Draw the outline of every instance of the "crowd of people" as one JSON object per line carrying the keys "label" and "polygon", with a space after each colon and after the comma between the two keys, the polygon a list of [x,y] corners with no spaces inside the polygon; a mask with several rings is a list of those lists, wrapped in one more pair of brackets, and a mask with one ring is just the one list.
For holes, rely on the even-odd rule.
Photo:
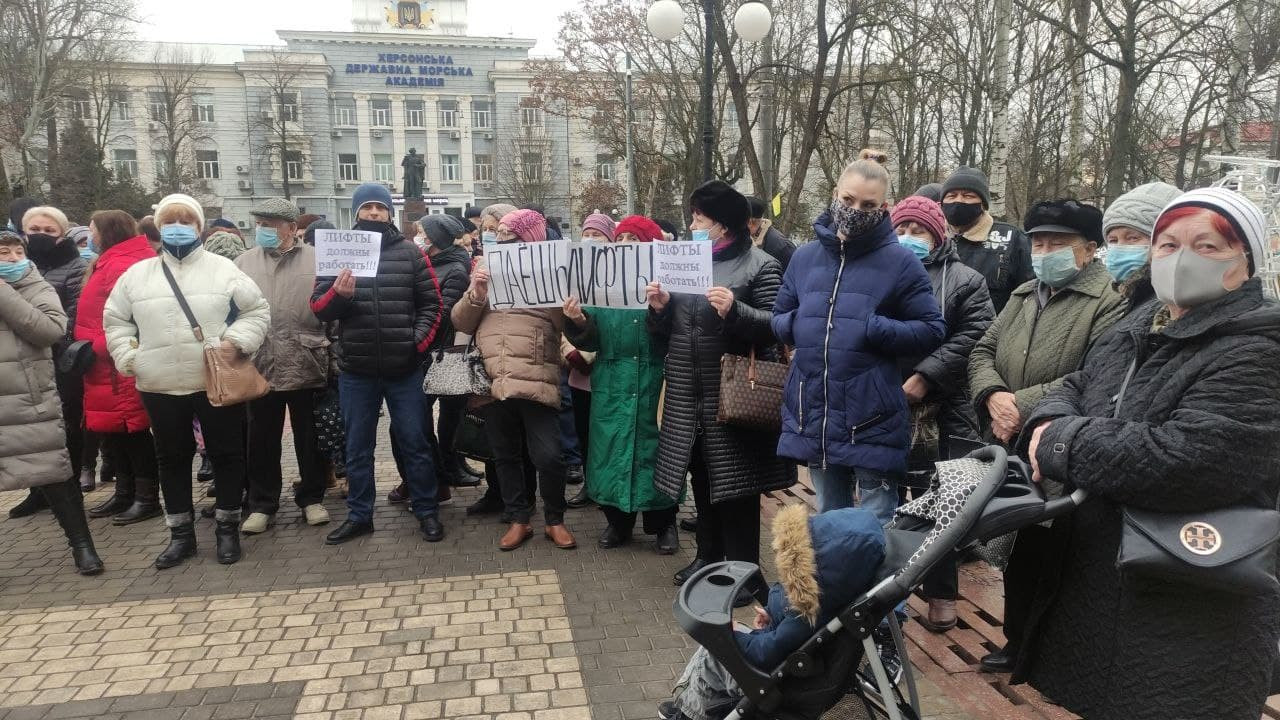
{"label": "crowd of people", "polygon": [[[445,538],[439,510],[454,487],[488,484],[467,513],[501,515],[500,551],[515,551],[532,538],[538,496],[544,537],[561,549],[577,547],[565,510],[595,503],[608,521],[597,545],[608,550],[633,542],[637,521],[659,555],[678,552],[677,508],[692,492],[697,553],[673,578],[676,586],[718,560],[760,561],[760,494],[791,486],[804,465],[816,491],[820,516],[781,519],[773,535],[785,581],[743,641],[772,662],[838,609],[812,583],[838,576],[868,580],[856,564],[884,550],[867,532],[886,525],[932,464],[996,442],[1026,457],[1050,497],[1084,488],[1089,498],[1069,517],[1018,532],[1005,569],[1007,646],[981,659],[983,668],[1030,682],[1052,701],[1091,718],[1257,718],[1269,688],[1280,635],[1280,596],[1206,591],[1127,575],[1114,563],[1126,507],[1165,512],[1278,504],[1280,454],[1280,313],[1257,277],[1272,251],[1264,217],[1250,201],[1226,188],[1183,191],[1161,182],[1138,186],[1103,209],[1070,198],[1035,203],[1019,227],[993,219],[986,177],[968,166],[891,204],[884,163],[866,157],[845,167],[807,242],[798,246],[770,225],[764,204],[717,180],[703,184],[688,198],[689,230],[712,240],[712,287],[701,296],[647,286],[647,309],[586,308],[573,296],[556,308],[491,308],[486,243],[538,243],[561,235],[540,209],[500,204],[398,225],[386,186],[363,184],[352,197],[355,228],[381,237],[376,277],[315,276],[314,232],[334,226],[279,197],[260,202],[249,239],[227,220],[207,221],[199,201],[180,193],[163,198],[146,219],[104,209],[76,228],[59,209],[20,199],[0,242],[0,489],[31,489],[12,517],[50,510],[64,529],[79,573],[102,573],[81,498],[100,481],[114,483],[112,496],[86,513],[122,525],[163,517],[171,535],[154,566],[173,568],[197,554],[195,479],[209,481],[217,562],[236,563],[242,535],[268,532],[280,507],[283,424],[289,419],[299,473],[292,499],[310,526],[329,523],[324,494],[345,487],[346,517],[324,540],[337,545],[374,532],[374,451],[384,406],[398,475],[387,501],[407,505],[427,543]],[[788,363],[777,431],[728,422],[721,418],[722,360],[727,354]],[[704,653],[692,663],[662,717],[704,720],[735,688]],[[248,403],[220,405],[209,400],[206,353],[250,358],[271,389]],[[423,377],[442,350],[477,351],[490,385],[487,395],[426,395]],[[585,216],[578,237],[605,242],[647,242],[680,237],[674,226],[649,217]],[[920,590],[929,603],[921,624],[938,633],[956,626],[957,568],[935,568]],[[472,468],[457,446],[464,429],[488,447],[483,473]]]}

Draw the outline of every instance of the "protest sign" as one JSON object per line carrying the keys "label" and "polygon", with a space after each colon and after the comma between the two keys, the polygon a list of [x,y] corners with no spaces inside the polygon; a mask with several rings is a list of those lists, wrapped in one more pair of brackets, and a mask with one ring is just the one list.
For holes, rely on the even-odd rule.
{"label": "protest sign", "polygon": [[315,249],[316,275],[326,277],[336,276],[344,269],[349,269],[354,277],[375,277],[380,257],[381,243],[381,235],[375,232],[351,230],[322,229],[315,232]]}
{"label": "protest sign", "polygon": [[660,283],[663,289],[671,293],[704,294],[712,287],[712,243],[707,242],[653,242],[653,253],[655,265],[654,280]]}
{"label": "protest sign", "polygon": [[485,258],[491,277],[489,294],[490,304],[494,309],[558,307],[572,294],[586,307],[646,308],[645,287],[658,278],[656,265],[662,257],[670,266],[665,275],[681,288],[672,292],[705,292],[710,286],[710,247],[688,253],[682,248],[672,251],[665,246],[695,244],[691,243],[611,243],[592,241],[547,241],[534,243],[509,243],[485,246]]}

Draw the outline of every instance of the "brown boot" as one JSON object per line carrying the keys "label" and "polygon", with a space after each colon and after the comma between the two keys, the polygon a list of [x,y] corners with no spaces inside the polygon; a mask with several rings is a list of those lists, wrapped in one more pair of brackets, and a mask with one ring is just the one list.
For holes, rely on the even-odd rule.
{"label": "brown boot", "polygon": [[509,551],[517,549],[533,536],[533,530],[530,524],[512,523],[508,530],[502,537],[499,542],[499,548],[503,551]]}
{"label": "brown boot", "polygon": [[957,623],[956,606],[955,600],[937,599],[929,599],[927,617],[920,618],[920,623],[927,629],[935,633],[943,633],[955,627]]}
{"label": "brown boot", "polygon": [[576,540],[570,531],[562,524],[550,525],[545,528],[545,536],[549,539],[553,541],[556,546],[561,549],[571,549],[576,548]]}

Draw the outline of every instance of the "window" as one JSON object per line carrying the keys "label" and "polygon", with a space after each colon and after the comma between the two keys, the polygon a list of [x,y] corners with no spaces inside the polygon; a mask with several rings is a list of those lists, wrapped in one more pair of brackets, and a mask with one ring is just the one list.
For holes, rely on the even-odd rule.
{"label": "window", "polygon": [[597,155],[596,160],[597,171],[596,176],[598,180],[610,182],[615,180],[615,158],[611,155]]}
{"label": "window", "polygon": [[149,120],[156,122],[163,122],[167,119],[169,103],[167,101],[167,94],[162,91],[148,91],[148,104]]}
{"label": "window", "polygon": [[443,182],[457,182],[461,180],[459,155],[455,154],[443,154],[441,157],[441,174]]}
{"label": "window", "polygon": [[374,180],[378,182],[390,183],[394,182],[394,169],[393,156],[390,154],[374,154]]}
{"label": "window", "polygon": [[220,172],[218,155],[218,151],[206,150],[196,150],[197,172],[197,177],[203,179],[216,179],[220,177]]}
{"label": "window", "polygon": [[487,129],[492,128],[492,104],[488,101],[473,101],[472,106],[472,123],[474,128],[481,129]]}
{"label": "window", "polygon": [[525,181],[541,181],[543,177],[543,163],[542,154],[538,152],[524,152],[522,155],[521,170]]}
{"label": "window", "polygon": [[285,161],[285,169],[286,177],[290,180],[303,180],[303,154],[299,151],[286,151],[284,155]]}
{"label": "window", "polygon": [[338,210],[338,226],[342,228],[351,228],[354,224],[352,209],[349,206],[340,203]]}
{"label": "window", "polygon": [[441,101],[439,104],[439,123],[441,128],[454,128],[458,127],[459,121],[459,115],[458,104],[456,100],[450,101]]}
{"label": "window", "polygon": [[405,101],[406,126],[411,127],[423,127],[425,123],[424,114],[424,102],[420,101]]}
{"label": "window", "polygon": [[114,119],[122,121],[128,121],[132,119],[131,113],[128,103],[128,93],[124,91],[112,91],[110,94],[110,104]]}
{"label": "window", "polygon": [[126,176],[136,178],[138,174],[138,167],[137,154],[136,150],[128,149],[116,149],[112,151],[112,159],[113,167],[117,175],[124,177]]}
{"label": "window", "polygon": [[538,106],[534,98],[523,98],[520,104],[520,122],[522,127],[541,127],[543,124],[543,117],[542,108]]}
{"label": "window", "polygon": [[488,154],[475,154],[474,159],[474,180],[480,182],[492,182],[492,156]]}
{"label": "window", "polygon": [[286,92],[280,93],[279,98],[280,107],[279,111],[280,119],[286,122],[298,122],[298,94],[294,92]]}
{"label": "window", "polygon": [[335,115],[334,124],[338,126],[356,126],[356,112],[354,106],[338,105],[335,108]]}
{"label": "window", "polygon": [[167,153],[162,152],[157,152],[154,157],[154,167],[157,180],[165,182],[169,181],[170,169]]}
{"label": "window", "polygon": [[356,154],[338,154],[339,172],[339,179],[346,181],[359,181],[359,175]]}
{"label": "window", "polygon": [[214,122],[214,109],[213,98],[208,95],[198,95],[193,97],[194,114],[196,122],[207,123]]}
{"label": "window", "polygon": [[371,100],[372,120],[372,126],[391,126],[391,109],[390,100]]}
{"label": "window", "polygon": [[91,119],[92,115],[92,109],[90,99],[85,95],[80,97],[73,97],[68,100],[68,107],[69,115],[74,119]]}

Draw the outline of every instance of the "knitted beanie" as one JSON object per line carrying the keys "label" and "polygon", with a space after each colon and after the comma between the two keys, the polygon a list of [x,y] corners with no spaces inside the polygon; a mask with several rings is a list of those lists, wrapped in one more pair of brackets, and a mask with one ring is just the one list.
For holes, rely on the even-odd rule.
{"label": "knitted beanie", "polygon": [[914,221],[924,226],[933,237],[933,242],[935,246],[943,241],[946,237],[946,222],[939,203],[919,195],[913,195],[903,199],[894,206],[891,212],[891,222],[894,227],[909,221]]}
{"label": "knitted beanie", "polygon": [[182,206],[192,211],[198,219],[198,223],[199,229],[203,229],[205,225],[205,219],[203,209],[199,202],[189,195],[179,193],[175,193],[166,196],[159,201],[154,207],[154,211],[157,217],[162,213],[167,206],[176,205]]}
{"label": "knitted beanie", "polygon": [[236,235],[222,230],[211,233],[205,240],[203,246],[206,251],[234,260],[249,248],[243,239]]}
{"label": "knitted beanie", "polygon": [[615,237],[627,233],[634,235],[636,239],[642,242],[649,242],[663,239],[663,232],[656,222],[644,216],[632,215],[624,218],[618,223],[615,232]]}
{"label": "knitted beanie", "polygon": [[482,219],[493,218],[495,222],[501,222],[502,218],[508,214],[517,210],[516,206],[506,203],[496,203],[485,207],[482,211],[481,216]]}
{"label": "knitted beanie", "polygon": [[466,230],[458,219],[450,215],[444,214],[426,216],[419,221],[422,228],[432,245],[441,250],[447,248],[464,235]]}
{"label": "knitted beanie", "polygon": [[1154,182],[1139,186],[1120,196],[1109,205],[1104,212],[1103,227],[1104,235],[1117,227],[1125,227],[1134,229],[1149,237],[1153,234],[1156,219],[1164,208],[1183,193],[1174,186],[1161,182]]}
{"label": "knitted beanie", "polygon": [[593,229],[605,235],[611,242],[615,237],[615,222],[607,215],[600,213],[592,213],[584,220],[582,230]]}
{"label": "knitted beanie", "polygon": [[987,176],[980,169],[966,166],[960,166],[947,178],[942,187],[942,196],[953,190],[969,190],[975,192],[981,197],[984,208],[990,208],[991,199]]}
{"label": "knitted beanie", "polygon": [[923,185],[915,191],[914,195],[925,197],[936,202],[940,203],[943,197],[942,184],[934,182]]}
{"label": "knitted beanie", "polygon": [[505,225],[507,229],[516,234],[522,242],[539,242],[547,240],[547,231],[545,217],[534,210],[518,210],[508,213],[501,218],[500,224]]}
{"label": "knitted beanie", "polygon": [[[1189,191],[1176,198],[1161,211],[1161,216],[1175,209],[1183,207],[1196,207],[1213,211],[1226,219],[1236,231],[1237,235],[1245,241],[1245,248],[1249,263],[1250,278],[1256,274],[1267,255],[1266,244],[1266,220],[1261,210],[1251,201],[1235,191],[1221,187],[1209,187]],[[1155,227],[1160,227],[1160,217],[1156,217]]]}
{"label": "knitted beanie", "polygon": [[379,203],[391,211],[394,207],[391,194],[385,185],[378,183],[364,183],[356,188],[352,197],[352,212],[357,214],[361,207],[372,202]]}

